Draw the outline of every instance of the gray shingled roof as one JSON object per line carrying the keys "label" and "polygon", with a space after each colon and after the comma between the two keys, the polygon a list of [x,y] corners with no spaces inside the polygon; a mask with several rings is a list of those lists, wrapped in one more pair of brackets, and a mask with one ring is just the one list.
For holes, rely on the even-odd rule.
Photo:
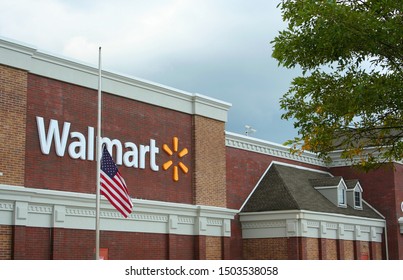
{"label": "gray shingled roof", "polygon": [[356,210],[351,207],[341,208],[335,205],[314,188],[312,181],[317,183],[326,182],[339,183],[342,177],[333,177],[328,173],[321,172],[308,169],[303,169],[296,167],[274,163],[266,173],[240,212],[262,212],[284,210],[304,210],[320,212],[334,213],[355,216],[374,218],[383,218],[363,202],[363,210]]}
{"label": "gray shingled roof", "polygon": [[347,189],[351,189],[355,188],[355,187],[359,181],[357,179],[354,179],[350,180],[345,180],[345,181],[347,188]]}
{"label": "gray shingled roof", "polygon": [[331,176],[327,176],[322,178],[316,179],[318,178],[313,179],[309,179],[309,183],[310,182],[312,186],[317,187],[323,187],[334,186],[338,186],[342,178],[341,176],[329,177]]}

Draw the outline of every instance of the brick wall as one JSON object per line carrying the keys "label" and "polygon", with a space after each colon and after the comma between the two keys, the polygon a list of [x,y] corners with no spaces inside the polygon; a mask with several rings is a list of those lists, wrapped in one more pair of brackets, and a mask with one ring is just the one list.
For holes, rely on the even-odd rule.
{"label": "brick wall", "polygon": [[324,260],[337,260],[338,258],[337,240],[333,239],[320,239],[321,246],[321,259]]}
{"label": "brick wall", "polygon": [[383,259],[382,252],[382,248],[383,244],[378,242],[371,242],[370,245],[370,251],[371,259],[376,260],[381,260]]}
{"label": "brick wall", "polygon": [[194,236],[186,235],[181,235],[169,234],[168,236],[167,234],[168,242],[168,252],[169,256],[168,259],[173,260],[191,260],[195,258],[195,254],[194,250],[195,246],[195,238]]}
{"label": "brick wall", "polygon": [[[192,119],[190,115],[105,93],[103,93],[102,108],[102,136],[120,140],[122,144],[126,142],[132,142],[138,145],[150,145],[150,138],[155,140],[160,149],[156,161],[160,169],[157,173],[149,168],[149,155],[148,153],[145,169],[122,166],[118,167],[128,186],[130,195],[135,198],[184,203],[193,203],[192,176],[192,160],[193,156],[192,133]],[[66,150],[64,157],[57,157],[53,143],[49,156],[42,154],[39,143],[36,120],[36,116],[44,117],[46,132],[51,118],[59,121],[59,127],[61,131],[64,121],[71,122],[70,132],[75,131],[82,133],[88,139],[87,134],[88,126],[96,128],[97,110],[97,92],[90,89],[30,74],[28,80],[27,142],[26,157],[26,187],[43,188],[86,193],[95,193],[96,162],[70,158]],[[174,182],[172,178],[172,167],[164,172],[162,164],[171,159],[175,166],[179,160],[176,154],[170,156],[163,151],[162,145],[166,144],[172,148],[172,137],[179,137],[179,149],[188,148],[189,154],[180,159],[190,170],[186,175],[180,171],[179,182]],[[69,138],[67,146],[73,141],[78,140]]]}
{"label": "brick wall", "polygon": [[243,252],[242,247],[243,249],[243,243],[241,223],[239,220],[239,214],[238,216],[237,214],[231,222],[231,236],[229,241],[230,245],[230,259],[243,259]]}
{"label": "brick wall", "polygon": [[223,207],[227,207],[226,194],[226,180],[225,143],[224,124],[223,122],[199,116],[194,116],[193,120],[194,130],[194,203],[196,204]]}
{"label": "brick wall", "polygon": [[403,199],[403,166],[399,164],[389,164],[383,166],[376,170],[373,170],[367,173],[351,167],[346,167],[332,168],[331,171],[335,176],[339,175],[346,179],[359,179],[361,185],[363,189],[363,198],[382,214],[386,218],[387,224],[389,259],[403,259],[403,235],[401,235],[398,223],[398,218],[401,216],[400,203]]}
{"label": "brick wall", "polygon": [[13,236],[12,251],[13,259],[20,260],[29,260],[46,259],[50,259],[52,254],[51,245],[51,229],[49,228],[32,227],[20,226],[13,226],[12,232]]}
{"label": "brick wall", "polygon": [[[150,139],[154,139],[160,149],[157,160],[160,170],[156,172],[149,169],[129,168],[122,165],[119,169],[125,179],[132,197],[153,200],[226,207],[225,143],[224,122],[198,116],[194,116],[108,94],[103,92],[102,136],[120,140],[122,144],[126,142],[132,142],[138,145],[149,145]],[[2,85],[13,85],[1,90],[8,93],[7,99],[2,97],[2,107],[8,107],[9,100],[14,99],[17,93],[23,93],[24,103],[20,98],[14,102],[21,107],[12,110],[24,114],[18,117],[22,125],[15,125],[15,117],[3,117],[8,121],[13,121],[13,128],[19,127],[15,137],[23,137],[23,144],[17,146],[21,149],[20,162],[13,157],[12,164],[20,164],[19,168],[13,166],[13,170],[19,170],[20,174],[9,181],[3,175],[3,181],[34,188],[40,188],[87,193],[95,193],[95,183],[96,161],[73,159],[68,155],[68,147],[75,139],[68,138],[64,157],[56,155],[54,141],[48,156],[41,153],[36,120],[37,115],[44,118],[46,132],[51,118],[58,121],[60,134],[65,121],[71,123],[70,132],[76,131],[82,133],[88,142],[95,140],[88,138],[88,126],[96,128],[97,91],[12,69],[2,72]],[[65,233],[69,230],[50,229],[45,233],[40,233],[48,243],[41,243],[38,252],[32,253],[34,243],[27,244],[28,240],[35,240],[36,232],[44,229],[16,227],[13,235],[18,240],[13,249],[16,258],[22,259],[49,258],[64,259],[62,258],[85,259],[94,257],[85,244],[91,244],[92,235],[84,231],[73,231],[71,235]],[[156,249],[144,250],[144,246],[135,249],[138,255],[134,256],[124,250],[119,256],[104,243],[110,258],[136,258],[165,259],[171,257],[177,259],[191,259],[195,257],[195,250],[203,252],[205,258],[222,258],[223,247],[229,252],[229,242],[224,244],[221,238],[204,238],[205,242],[195,242],[194,237],[190,237],[140,234],[133,239],[141,239],[140,244],[151,242]],[[185,174],[179,170],[179,182],[173,182],[172,169],[164,171],[161,165],[169,160],[173,160],[175,166],[181,160],[191,171]],[[187,147],[189,154],[182,158],[165,154],[161,145],[166,144],[172,148],[172,137],[179,138],[179,150]],[[16,74],[25,74],[25,81],[16,78]],[[0,147],[10,153],[9,144]],[[172,243],[179,248],[174,254]],[[112,233],[111,238],[116,238],[120,233]],[[130,248],[127,244],[122,244],[122,248]],[[121,240],[127,240],[128,232]],[[3,126],[12,127],[4,121]],[[12,174],[6,170],[0,170],[7,174]],[[197,244],[205,248],[196,248]],[[19,142],[12,138],[12,143]],[[114,240],[113,249],[117,246]]]}
{"label": "brick wall", "polygon": [[[54,228],[44,228],[16,226],[0,226],[0,259],[56,259],[89,260],[94,259],[95,253],[95,232],[90,230],[81,230]],[[175,235],[174,239],[168,235],[162,234],[140,233],[101,231],[100,247],[108,251],[108,259],[113,260],[137,259],[142,260],[189,259],[194,259],[194,236],[185,236]],[[174,255],[169,254],[169,247],[174,251]],[[12,234],[14,237],[14,242],[12,246]]]}
{"label": "brick wall", "polygon": [[249,260],[285,260],[289,259],[288,252],[288,238],[268,238],[266,239],[243,239],[243,253],[244,259]]}
{"label": "brick wall", "polygon": [[[194,192],[193,203],[197,205],[205,205],[221,207],[227,207],[226,194],[226,175],[224,122],[219,121],[196,115],[193,118],[193,139],[194,143],[193,174],[194,179],[193,188]],[[196,259],[222,259],[224,245],[221,237],[199,236],[195,245],[196,255]]]}
{"label": "brick wall", "polygon": [[226,181],[228,190],[227,193],[227,207],[233,209],[239,209],[251,192],[272,161],[282,162],[307,167],[314,169],[323,170],[327,171],[327,169],[315,166],[293,161],[275,157],[259,153],[228,147],[226,149],[226,167],[227,177]]}
{"label": "brick wall", "polygon": [[211,260],[219,260],[223,259],[222,256],[223,249],[222,245],[222,238],[220,237],[207,236],[206,239],[206,259]]}
{"label": "brick wall", "polygon": [[[326,169],[310,165],[283,159],[259,153],[238,149],[230,147],[226,147],[226,171],[227,203],[227,207],[231,209],[240,209],[245,201],[252,191],[272,161],[276,161],[299,165],[322,170]],[[242,249],[241,228],[241,224],[237,215],[232,223],[231,233],[231,258],[236,259],[242,258],[243,253]]]}
{"label": "brick wall", "polygon": [[343,252],[344,254],[344,260],[354,260],[354,241],[350,240],[342,240],[344,248]]}
{"label": "brick wall", "polygon": [[309,260],[318,260],[320,259],[319,248],[319,239],[313,238],[305,238],[306,250],[306,258]]}
{"label": "brick wall", "polygon": [[[109,259],[115,259],[119,260],[126,259],[135,259],[139,260],[143,259],[148,260],[161,260],[168,259],[168,240],[167,235],[161,234],[139,233],[109,232],[101,232],[101,247],[109,249]],[[182,248],[186,245],[189,250],[193,250],[192,246],[193,244],[190,239],[183,239],[181,244]],[[176,258],[181,259],[180,255]]]}
{"label": "brick wall", "polygon": [[227,204],[229,208],[234,209],[240,209],[240,208],[255,186],[260,178],[268,167],[273,158],[265,155],[228,147],[226,149],[226,165],[227,179],[226,181],[228,190],[227,193]]}
{"label": "brick wall", "polygon": [[3,174],[0,178],[0,183],[4,184],[17,185],[21,186],[24,184],[25,160],[25,130],[26,116],[27,94],[27,72],[1,65],[0,66],[0,132],[0,152],[1,156],[0,165],[0,170]]}
{"label": "brick wall", "polygon": [[354,242],[355,248],[355,259],[362,260],[364,260],[371,259],[369,247],[369,242],[363,241],[356,241]]}
{"label": "brick wall", "polygon": [[376,242],[353,241],[347,240],[326,239],[314,238],[304,238],[276,238],[246,239],[243,240],[243,253],[244,259],[253,260],[261,259],[282,260],[296,260],[300,259],[313,260],[334,260],[341,259],[345,260],[364,259],[369,259],[382,260],[382,243]]}
{"label": "brick wall", "polygon": [[12,257],[12,226],[4,225],[0,225],[0,260],[10,260]]}

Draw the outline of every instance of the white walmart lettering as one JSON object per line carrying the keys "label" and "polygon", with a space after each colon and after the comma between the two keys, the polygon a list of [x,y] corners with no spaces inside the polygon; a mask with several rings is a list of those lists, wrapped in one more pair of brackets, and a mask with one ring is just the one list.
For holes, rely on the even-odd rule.
{"label": "white walmart lettering", "polygon": [[[61,135],[60,133],[58,121],[53,119],[50,120],[47,132],[46,131],[43,117],[37,116],[36,119],[40,145],[41,151],[44,154],[49,155],[51,148],[53,142],[57,156],[63,157],[65,153],[68,140],[70,134],[71,143],[68,146],[68,153],[71,158],[75,159],[88,160],[93,161],[95,152],[94,151],[95,141],[94,128],[89,126],[87,132],[87,137],[80,132],[70,131],[71,123],[67,122],[64,122]],[[152,171],[159,171],[159,167],[156,162],[156,156],[159,152],[159,150],[154,139],[150,139],[149,145],[137,145],[131,142],[125,142],[124,144],[125,152],[123,149],[121,141],[115,139],[111,139],[107,137],[101,137],[101,143],[105,145],[113,157],[113,150],[116,150],[115,161],[117,165],[123,165],[130,167],[144,169],[146,168],[147,155],[149,155],[149,165]]]}

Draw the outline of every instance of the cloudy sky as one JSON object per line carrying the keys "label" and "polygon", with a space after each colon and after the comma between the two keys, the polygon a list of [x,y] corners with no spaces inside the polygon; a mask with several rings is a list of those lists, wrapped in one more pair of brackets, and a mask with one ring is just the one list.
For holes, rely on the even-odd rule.
{"label": "cloudy sky", "polygon": [[281,68],[271,56],[272,48],[270,41],[287,25],[282,21],[280,9],[276,8],[278,0],[83,0],[0,0],[0,36],[31,45],[41,50],[96,66],[98,54],[98,47],[102,46],[103,69],[126,75],[152,81],[192,93],[198,93],[231,103],[226,130],[238,133],[244,133],[246,124],[257,130],[252,136],[268,141],[281,143],[297,135],[292,123],[281,119],[279,99],[287,90],[293,77],[299,75],[300,71]]}

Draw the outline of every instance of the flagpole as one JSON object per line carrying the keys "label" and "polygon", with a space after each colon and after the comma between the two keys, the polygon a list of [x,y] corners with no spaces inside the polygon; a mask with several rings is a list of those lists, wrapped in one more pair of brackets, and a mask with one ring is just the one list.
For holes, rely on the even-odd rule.
{"label": "flagpole", "polygon": [[99,58],[98,81],[98,108],[97,113],[98,111],[97,122],[97,147],[96,151],[97,155],[96,157],[97,161],[96,196],[96,238],[95,255],[95,259],[98,260],[100,259],[99,253],[100,251],[100,180],[101,158],[101,103],[101,80],[102,76],[101,71],[101,47],[99,47]]}

